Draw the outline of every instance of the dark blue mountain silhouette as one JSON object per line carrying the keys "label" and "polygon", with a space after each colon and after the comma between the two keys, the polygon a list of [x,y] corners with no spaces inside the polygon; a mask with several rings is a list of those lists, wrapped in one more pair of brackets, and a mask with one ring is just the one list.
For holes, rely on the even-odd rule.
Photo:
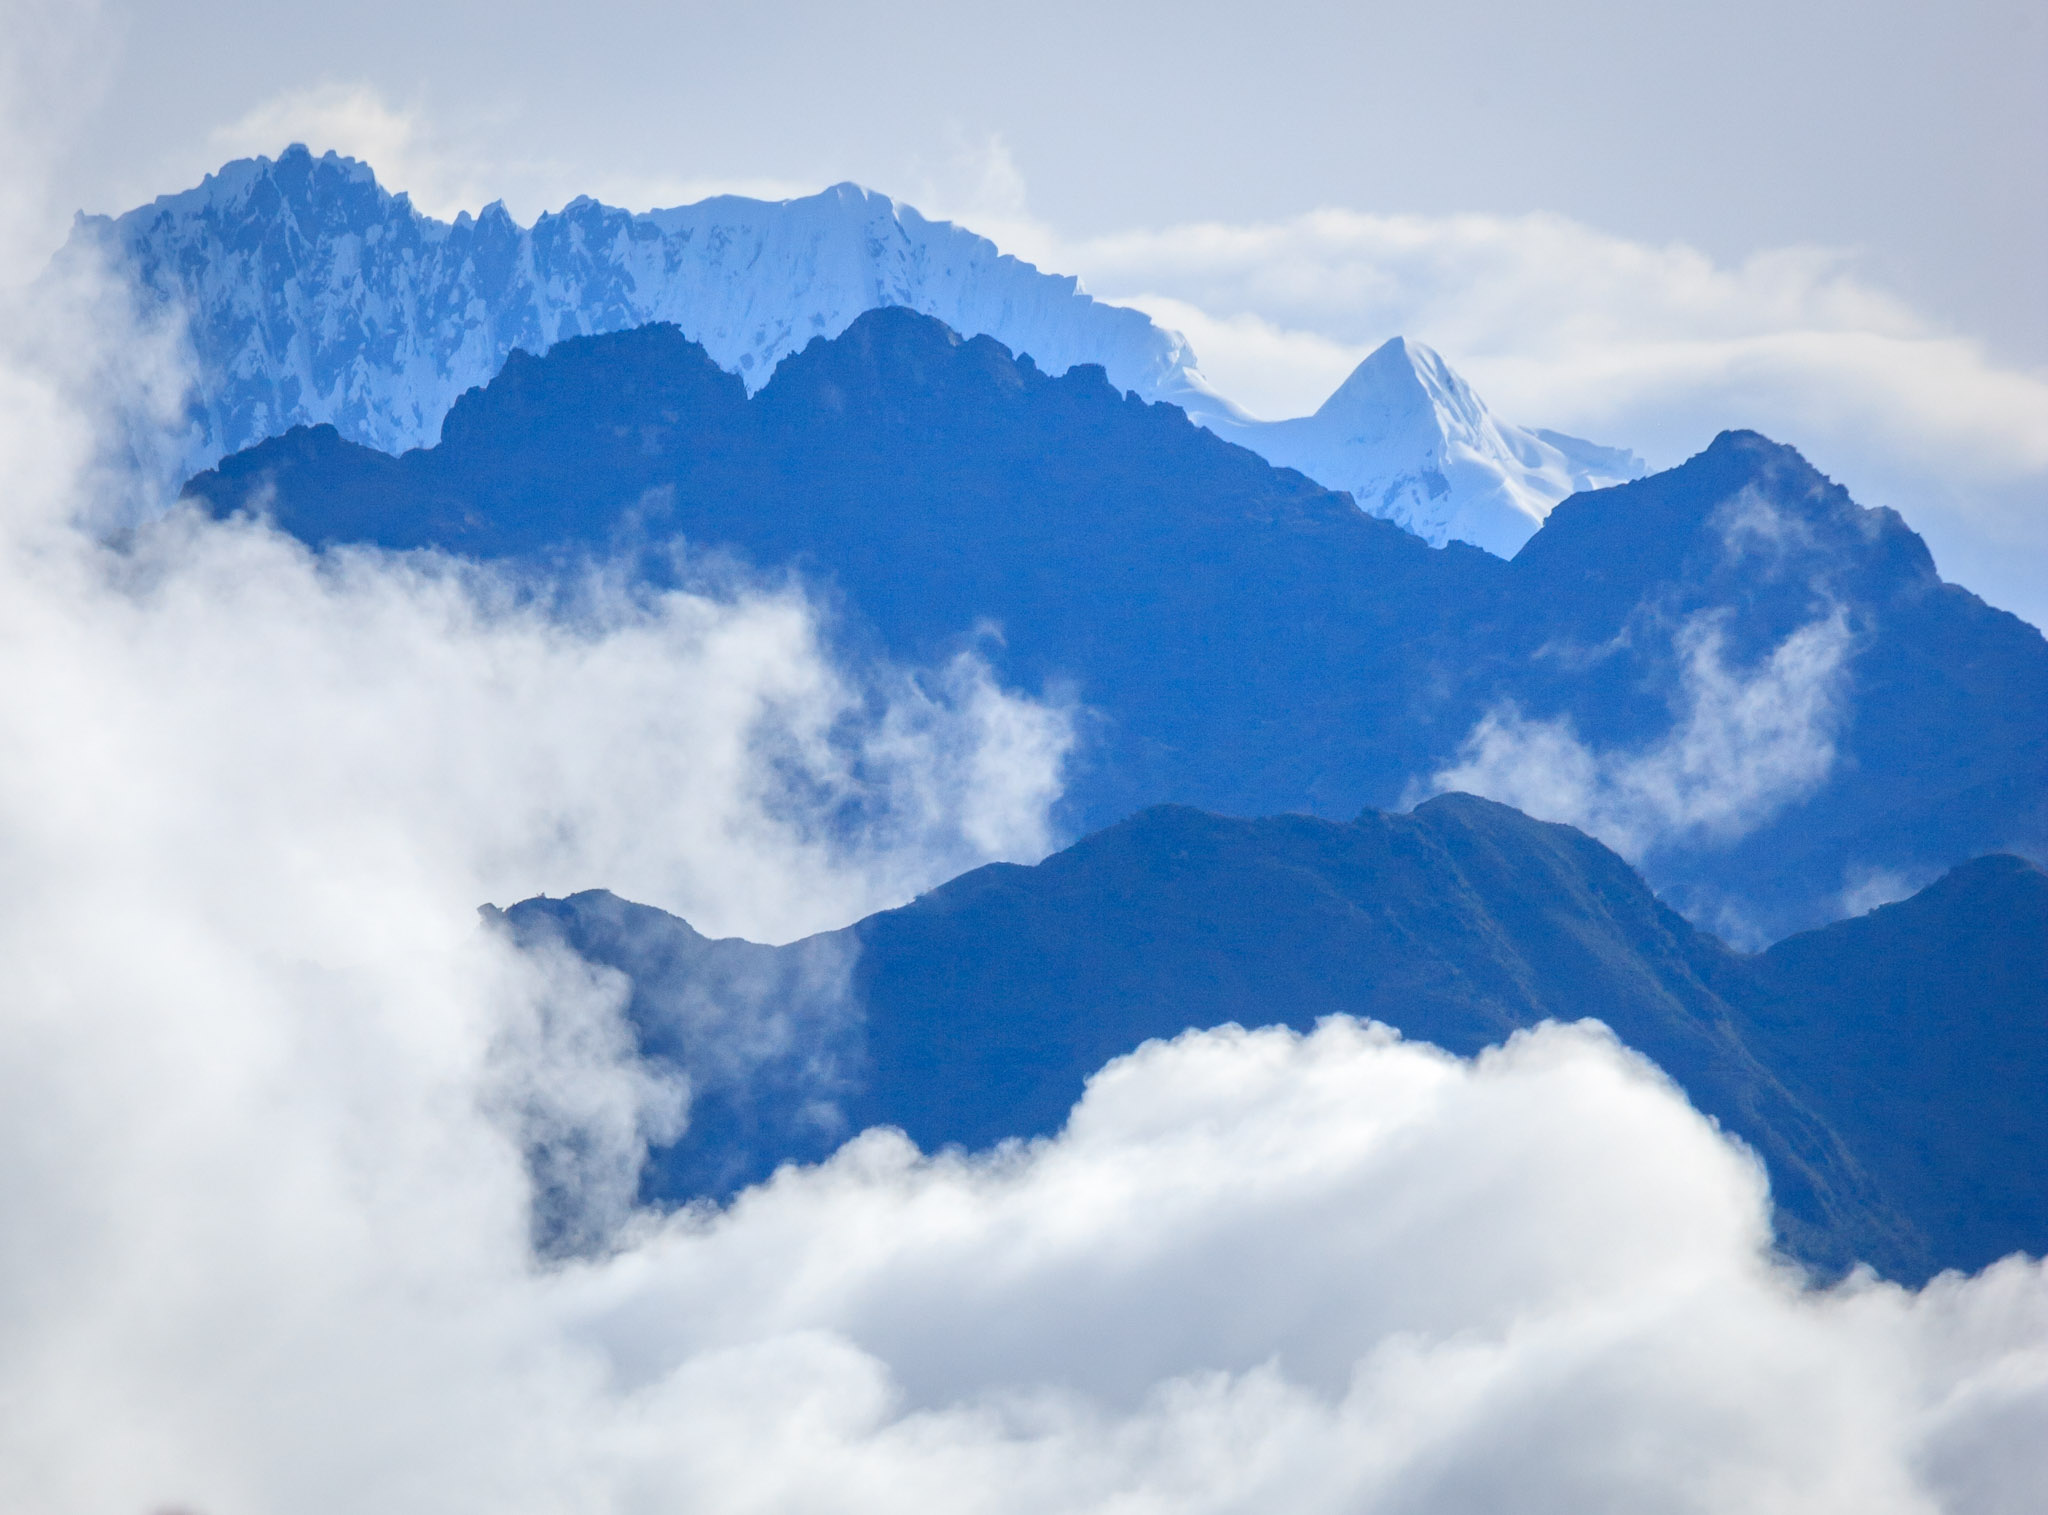
{"label": "dark blue mountain silhouette", "polygon": [[1724,992],[1742,1008],[1745,1040],[1881,1179],[1886,1193],[1936,1246],[1931,1255],[1945,1265],[1975,1269],[2012,1250],[2048,1251],[2048,986],[2048,873],[2014,856],[1994,855],[1960,866],[1911,899],[1779,943],[1727,980]]}
{"label": "dark blue mountain silhouette", "polygon": [[[2009,856],[1970,863],[1910,901],[1788,941],[1760,957],[1739,956],[1662,906],[1622,860],[1583,834],[1471,796],[1442,796],[1403,816],[1368,812],[1345,824],[1299,816],[1237,821],[1178,806],[1150,809],[1033,867],[985,866],[894,910],[781,949],[703,938],[678,918],[598,891],[486,913],[531,948],[557,943],[632,979],[631,1014],[646,1053],[686,1067],[698,1092],[691,1131],[650,1170],[649,1192],[669,1199],[728,1194],[787,1160],[817,1160],[855,1128],[895,1124],[929,1150],[1055,1131],[1095,1068],[1147,1039],[1229,1022],[1309,1027],[1327,1013],[1367,1016],[1466,1055],[1547,1018],[1599,1017],[1673,1076],[1701,1109],[1749,1142],[1769,1165],[1786,1247],[1829,1272],[1860,1258],[1905,1281],[2048,1245],[2048,1102],[2048,876]],[[734,1061],[732,1027],[766,1019],[753,1061]]]}
{"label": "dark blue mountain silhouette", "polygon": [[787,359],[755,397],[670,326],[562,342],[540,359],[521,354],[447,416],[441,445],[392,458],[303,428],[230,458],[189,487],[215,513],[262,508],[308,543],[371,542],[549,564],[591,555],[629,558],[650,583],[678,577],[677,546],[735,553],[763,570],[795,569],[837,598],[851,640],[915,662],[950,652],[993,623],[984,651],[1013,686],[1069,689],[1096,714],[1070,786],[1066,825],[1078,833],[1165,800],[1245,815],[1297,810],[1334,817],[1400,804],[1449,762],[1488,711],[1567,725],[1585,744],[1626,757],[1684,734],[1703,642],[1726,680],[1751,679],[1799,627],[1833,623],[1842,652],[1815,701],[1813,778],[1693,825],[1685,807],[1740,774],[1753,756],[1728,740],[1704,776],[1681,750],[1664,766],[1686,794],[1637,836],[1636,858],[1656,887],[1692,917],[1757,943],[1835,917],[1843,889],[1874,873],[1916,882],[1994,848],[2048,851],[2048,646],[2033,628],[1940,581],[1922,542],[1890,511],[1861,509],[1790,449],[1732,432],[1677,470],[1565,502],[1512,563],[1457,544],[1441,550],[1188,423],[1178,410],[1117,393],[1092,366],[1049,378],[987,337],[963,341],[935,320],[882,309]]}

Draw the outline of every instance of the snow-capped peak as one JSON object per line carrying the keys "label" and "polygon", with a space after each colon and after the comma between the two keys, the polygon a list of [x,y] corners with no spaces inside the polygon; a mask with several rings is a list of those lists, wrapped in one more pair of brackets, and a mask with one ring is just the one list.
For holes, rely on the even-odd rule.
{"label": "snow-capped peak", "polygon": [[1576,490],[1601,487],[1640,475],[1645,466],[1631,454],[1551,433],[1535,433],[1499,420],[1433,348],[1396,336],[1369,354],[1313,415],[1274,423],[1203,416],[1211,429],[1332,487],[1348,490],[1363,509],[1399,522],[1437,545],[1456,538],[1509,557],[1532,535],[1552,506]]}
{"label": "snow-capped peak", "polygon": [[1429,348],[1398,338],[1374,352],[1313,417],[1255,423],[1206,383],[1184,338],[1136,310],[1093,300],[1074,278],[1044,273],[971,232],[850,182],[777,203],[729,195],[636,215],[584,197],[521,228],[500,202],[443,223],[379,185],[368,164],[294,144],[277,158],[235,160],[194,187],[118,217],[79,217],[72,242],[107,251],[146,295],[185,314],[198,373],[181,460],[189,472],[296,424],[330,422],[352,439],[392,452],[432,442],[457,396],[494,376],[514,347],[540,352],[562,338],[670,320],[755,391],[785,356],[879,306],[910,306],[970,335],[987,333],[1055,375],[1078,363],[1100,363],[1116,386],[1182,406],[1197,422],[1315,478],[1440,543],[1453,535],[1511,553],[1559,498],[1600,478],[1588,461],[1627,455],[1495,423],[1475,394]]}
{"label": "snow-capped peak", "polygon": [[1385,418],[1430,411],[1475,433],[1488,422],[1487,409],[1469,387],[1432,348],[1398,335],[1370,353],[1314,414],[1319,419],[1367,434]]}

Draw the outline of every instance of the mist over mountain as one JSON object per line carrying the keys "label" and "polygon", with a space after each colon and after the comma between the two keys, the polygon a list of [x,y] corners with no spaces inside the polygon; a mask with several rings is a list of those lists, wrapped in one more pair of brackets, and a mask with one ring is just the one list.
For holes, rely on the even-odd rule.
{"label": "mist over mountain", "polygon": [[[1093,1070],[1144,1041],[1235,1021],[1309,1029],[1324,1015],[1366,1016],[1467,1056],[1543,1019],[1597,1017],[1667,1070],[1698,1107],[1755,1147],[1769,1168],[1786,1246],[1831,1271],[1860,1259],[1916,1284],[1943,1267],[1978,1268],[2012,1250],[2048,1247],[2048,1200],[2036,1178],[2048,1121],[2037,1095],[2048,1070],[2048,876],[2009,856],[1967,864],[1911,900],[1744,957],[1664,909],[1622,860],[1584,835],[1469,796],[1441,796],[1406,816],[1367,812],[1345,824],[1297,816],[1238,821],[1174,806],[1145,811],[1031,868],[993,864],[847,929],[780,948],[702,938],[677,918],[597,891],[488,913],[536,950],[558,944],[631,980],[629,1012],[645,1054],[687,1069],[698,1095],[688,1135],[654,1160],[650,1191],[672,1200],[729,1193],[789,1160],[817,1160],[855,1129],[897,1125],[928,1151],[1057,1131]],[[757,1049],[744,1067],[730,1059],[735,1042]]]}
{"label": "mist over mountain", "polygon": [[1479,792],[1602,836],[1693,919],[1752,946],[1837,917],[1875,885],[1898,893],[1991,849],[2039,852],[2048,829],[2048,645],[2035,629],[1939,579],[1922,543],[1892,511],[1862,509],[1786,447],[1731,432],[1679,469],[1567,501],[1511,563],[1458,544],[1442,550],[1112,384],[1090,364],[1051,377],[986,336],[964,340],[930,317],[884,308],[790,357],[755,395],[672,326],[561,342],[543,359],[520,354],[450,411],[439,446],[392,457],[315,427],[258,445],[192,482],[214,514],[257,509],[312,545],[357,541],[543,564],[625,555],[651,584],[683,573],[675,553],[734,552],[762,571],[797,571],[841,598],[848,635],[920,664],[977,641],[1005,681],[1074,699],[1092,714],[1069,779],[1067,822],[1083,832],[1164,800],[1240,815],[1299,810],[1337,819],[1450,788]]}
{"label": "mist over mountain", "polygon": [[460,394],[491,379],[515,349],[539,354],[564,338],[672,321],[753,391],[815,335],[835,336],[866,309],[897,306],[935,316],[965,335],[989,334],[1054,375],[1082,362],[1101,365],[1117,388],[1177,404],[1220,433],[1336,488],[1439,545],[1452,537],[1511,554],[1554,503],[1574,491],[1641,473],[1631,454],[1501,423],[1432,351],[1397,339],[1370,358],[1313,418],[1271,423],[1252,420],[1209,387],[1184,339],[1137,311],[1092,300],[1073,278],[1043,273],[969,231],[849,183],[783,203],[729,196],[637,215],[583,197],[523,228],[498,204],[442,223],[382,188],[364,163],[295,146],[278,157],[234,161],[196,187],[113,218],[80,218],[68,256],[99,252],[153,305],[185,320],[199,374],[182,449],[186,474],[295,425],[331,423],[349,440],[393,452],[429,443]]}

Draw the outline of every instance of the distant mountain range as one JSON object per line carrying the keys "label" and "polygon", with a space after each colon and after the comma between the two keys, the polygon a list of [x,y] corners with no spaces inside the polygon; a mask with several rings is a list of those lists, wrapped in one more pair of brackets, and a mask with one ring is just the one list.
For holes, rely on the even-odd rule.
{"label": "distant mountain range", "polygon": [[1298,816],[1238,821],[1174,806],[1146,811],[1030,868],[994,864],[846,929],[779,948],[704,938],[674,916],[597,892],[485,912],[533,950],[562,946],[631,980],[630,1014],[644,1054],[683,1069],[695,1091],[690,1130],[648,1172],[649,1193],[671,1200],[730,1194],[786,1161],[818,1160],[855,1129],[895,1124],[929,1151],[1053,1133],[1095,1069],[1147,1039],[1230,1022],[1309,1029],[1324,1014],[1367,1016],[1467,1056],[1545,1018],[1598,1017],[1682,1084],[1695,1105],[1753,1146],[1768,1165],[1787,1248],[1831,1272],[1859,1258],[1914,1284],[1943,1267],[1978,1268],[2012,1250],[2048,1250],[2048,1187],[2039,1182],[2048,1111],[2048,875],[2014,857],[1970,862],[1912,899],[1742,957],[1665,910],[1619,858],[1580,833],[1468,796],[1443,796],[1404,816],[1369,812],[1343,824]]}
{"label": "distant mountain range", "polygon": [[1339,819],[1450,787],[1484,793],[1611,840],[1688,916],[1746,944],[1762,943],[1900,893],[1988,850],[2048,854],[2048,645],[2036,629],[1939,580],[1923,543],[1889,510],[1863,510],[1789,449],[1733,432],[1677,470],[1568,500],[1510,563],[1458,544],[1442,550],[1114,385],[1088,364],[1053,378],[985,336],[964,340],[933,318],[891,307],[789,356],[755,395],[672,326],[563,341],[541,358],[516,353],[496,379],[454,405],[439,446],[393,457],[312,427],[230,457],[190,487],[217,514],[259,508],[311,544],[360,541],[530,562],[625,555],[653,583],[673,581],[678,547],[732,551],[764,570],[799,569],[840,603],[848,635],[916,665],[947,656],[993,625],[982,651],[1011,686],[1073,695],[1093,713],[1069,786],[1070,835],[1166,800],[1244,816],[1299,810]]}
{"label": "distant mountain range", "polygon": [[1078,364],[1099,364],[1117,388],[1179,405],[1221,434],[1354,497],[1437,545],[1456,538],[1511,555],[1559,499],[1641,473],[1632,454],[1504,424],[1427,348],[1397,339],[1374,353],[1315,416],[1280,422],[1253,421],[1209,387],[1184,339],[1134,310],[1092,300],[1073,279],[1042,273],[970,232],[848,183],[784,203],[728,197],[637,215],[583,198],[522,228],[498,204],[446,224],[382,189],[365,164],[295,146],[276,159],[238,159],[190,190],[112,218],[80,217],[66,257],[100,252],[150,300],[185,319],[199,374],[182,451],[187,474],[295,425],[330,423],[347,439],[393,453],[431,442],[458,396],[493,377],[515,349],[541,354],[561,339],[671,321],[755,391],[786,356],[876,307],[899,306],[934,316],[966,335],[989,334],[1055,376]]}

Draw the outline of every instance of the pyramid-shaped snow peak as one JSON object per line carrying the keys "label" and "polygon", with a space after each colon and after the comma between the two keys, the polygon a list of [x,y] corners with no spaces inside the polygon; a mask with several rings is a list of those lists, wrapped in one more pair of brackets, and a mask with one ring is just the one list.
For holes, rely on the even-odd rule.
{"label": "pyramid-shaped snow peak", "polygon": [[1496,419],[1477,394],[1432,348],[1397,336],[1371,353],[1313,415],[1274,423],[1204,414],[1204,425],[1326,485],[1349,491],[1362,509],[1395,521],[1435,544],[1459,539],[1509,557],[1531,536],[1554,505],[1578,490],[1603,487],[1642,475],[1645,466],[1633,454],[1552,432],[1527,430]]}
{"label": "pyramid-shaped snow peak", "polygon": [[1403,337],[1393,337],[1369,355],[1319,409],[1315,417],[1335,426],[1355,429],[1363,437],[1386,425],[1397,426],[1443,417],[1472,432],[1488,424],[1487,410],[1465,381],[1453,372],[1434,350]]}
{"label": "pyramid-shaped snow peak", "polygon": [[756,391],[786,356],[877,307],[904,306],[937,318],[964,335],[990,335],[1055,375],[1079,363],[1101,364],[1117,387],[1182,406],[1198,423],[1327,485],[1439,544],[1455,537],[1510,554],[1567,493],[1641,472],[1630,455],[1496,422],[1470,388],[1429,348],[1397,338],[1373,353],[1313,417],[1257,423],[1207,386],[1184,339],[1136,310],[1093,300],[1073,278],[1043,273],[972,232],[850,183],[776,203],[731,196],[636,215],[583,197],[523,228],[498,204],[442,222],[380,186],[366,164],[294,145],[278,157],[236,160],[194,188],[114,218],[80,217],[61,259],[92,252],[126,272],[144,299],[176,311],[189,334],[198,370],[182,437],[172,447],[187,474],[295,425],[332,423],[347,439],[392,452],[432,443],[457,397],[494,377],[515,348],[540,354],[560,339],[670,321]]}

